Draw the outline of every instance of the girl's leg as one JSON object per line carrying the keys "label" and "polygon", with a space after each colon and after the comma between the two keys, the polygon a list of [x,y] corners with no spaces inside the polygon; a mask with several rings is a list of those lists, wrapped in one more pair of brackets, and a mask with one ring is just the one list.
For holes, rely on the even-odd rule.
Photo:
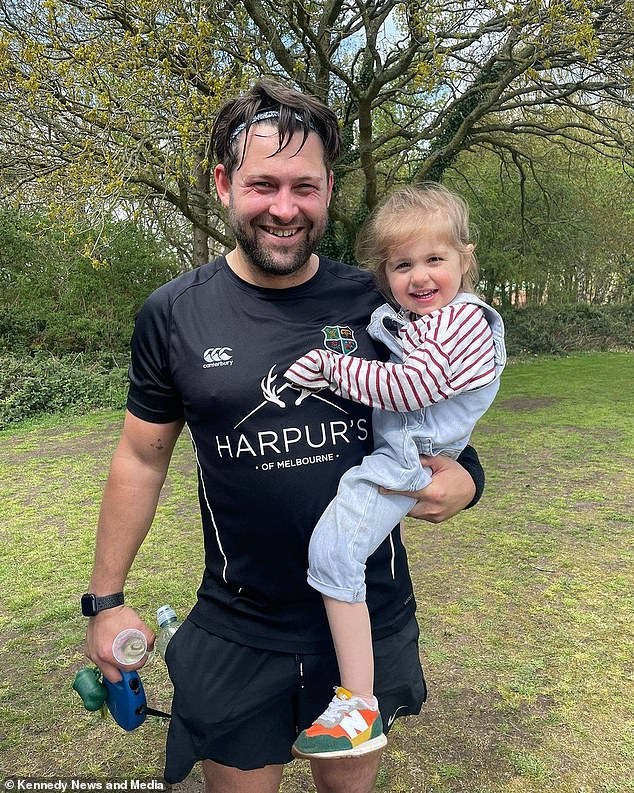
{"label": "girl's leg", "polygon": [[[312,724],[297,737],[292,750],[295,756],[317,761],[348,757],[358,757],[379,751],[387,743],[376,697],[372,693],[374,686],[374,655],[368,610],[365,603],[348,603],[323,595],[336,653],[341,683],[327,708]],[[330,787],[326,777],[314,775],[318,790],[339,791],[338,785]],[[370,790],[373,778],[372,774],[358,790]],[[342,790],[352,790],[344,775]],[[375,774],[377,766],[371,763],[367,767]]]}
{"label": "girl's leg", "polygon": [[[325,711],[317,718],[309,728],[301,732],[291,749],[295,756],[313,760],[355,757],[377,752],[386,745],[387,740],[383,732],[383,725],[376,698],[373,694],[374,660],[369,614],[365,602],[348,603],[324,595],[324,600],[339,667],[341,685]],[[331,790],[325,777],[315,775],[318,790]],[[364,791],[372,785],[369,776]],[[342,790],[352,790],[351,786],[343,784]],[[371,764],[365,767],[375,771],[377,766]],[[346,689],[353,696],[348,696],[342,689]]]}
{"label": "girl's leg", "polygon": [[365,602],[350,603],[336,600],[324,594],[324,601],[335,648],[341,679],[341,685],[353,694],[362,698],[371,705],[373,701],[374,665],[371,628],[368,610]]}

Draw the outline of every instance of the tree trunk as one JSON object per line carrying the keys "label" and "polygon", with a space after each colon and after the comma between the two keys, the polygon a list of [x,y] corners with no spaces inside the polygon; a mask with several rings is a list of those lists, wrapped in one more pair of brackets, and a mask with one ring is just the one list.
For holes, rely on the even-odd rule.
{"label": "tree trunk", "polygon": [[[210,172],[206,151],[200,147],[195,153],[194,168],[195,188],[190,194],[190,205],[194,219],[193,228],[193,251],[192,262],[194,268],[207,263],[210,259],[208,234],[202,229],[208,226],[209,216]],[[195,222],[199,220],[200,226]]]}

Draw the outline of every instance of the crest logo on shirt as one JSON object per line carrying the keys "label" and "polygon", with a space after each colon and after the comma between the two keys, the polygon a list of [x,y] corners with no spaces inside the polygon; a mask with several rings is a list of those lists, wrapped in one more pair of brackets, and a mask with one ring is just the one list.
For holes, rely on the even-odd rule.
{"label": "crest logo on shirt", "polygon": [[354,331],[348,326],[326,326],[321,330],[325,337],[324,344],[326,349],[345,355],[349,355],[357,349],[358,345],[354,335]]}

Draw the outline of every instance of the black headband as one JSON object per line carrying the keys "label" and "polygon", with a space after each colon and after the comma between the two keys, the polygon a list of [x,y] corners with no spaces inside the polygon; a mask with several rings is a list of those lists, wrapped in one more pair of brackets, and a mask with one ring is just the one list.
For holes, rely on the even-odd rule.
{"label": "black headband", "polygon": [[[254,124],[273,119],[279,120],[280,114],[279,110],[265,110],[267,111],[262,111],[253,116],[250,122],[246,121],[239,124],[233,130],[229,137],[229,147],[246,128],[254,125]],[[295,112],[295,121],[302,125],[304,120],[303,116],[299,113]],[[308,125],[310,129],[319,135],[319,133],[315,126],[309,121]]]}

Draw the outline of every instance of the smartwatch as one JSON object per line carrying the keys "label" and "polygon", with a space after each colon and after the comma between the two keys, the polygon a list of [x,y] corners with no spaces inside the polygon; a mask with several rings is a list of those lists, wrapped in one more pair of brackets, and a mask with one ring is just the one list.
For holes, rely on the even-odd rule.
{"label": "smartwatch", "polygon": [[101,611],[110,608],[124,604],[124,596],[122,591],[117,593],[104,596],[98,596],[93,593],[87,593],[81,596],[81,610],[84,617],[93,617]]}

